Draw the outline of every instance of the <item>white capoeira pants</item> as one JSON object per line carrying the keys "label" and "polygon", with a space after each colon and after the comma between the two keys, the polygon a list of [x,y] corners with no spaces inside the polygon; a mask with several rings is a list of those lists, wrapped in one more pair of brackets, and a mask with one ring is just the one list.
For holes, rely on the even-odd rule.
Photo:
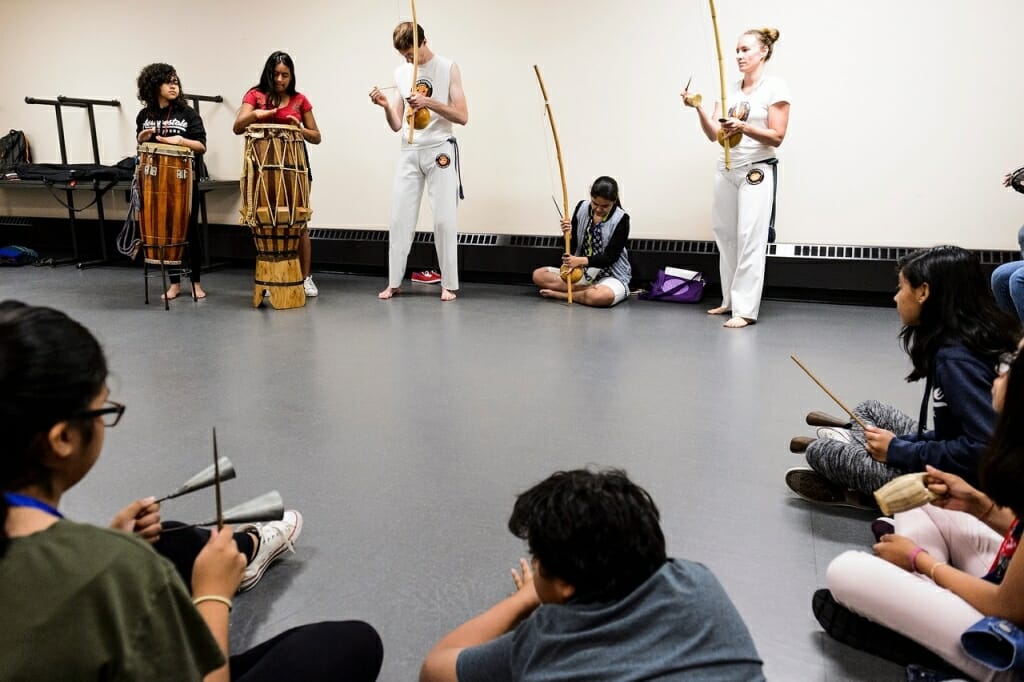
{"label": "white capoeira pants", "polygon": [[[997,673],[967,656],[960,644],[960,636],[968,628],[982,619],[983,615],[954,593],[935,584],[927,576],[908,572],[877,556],[858,551],[847,551],[834,559],[827,569],[827,584],[835,599],[852,611],[902,634],[935,652],[950,663],[978,680],[1015,680],[1014,673]],[[962,512],[955,512],[927,506],[894,516],[895,533],[912,538],[933,557],[977,577],[983,576],[988,570],[1002,542],[998,534],[973,516]]]}
{"label": "white capoeira pants", "polygon": [[389,287],[399,288],[405,276],[407,260],[416,228],[424,185],[426,185],[434,220],[434,240],[444,289],[453,290],[459,289],[457,250],[457,223],[456,212],[459,186],[453,144],[446,141],[439,145],[427,148],[409,149],[403,148],[400,152],[394,180],[389,246]]}
{"label": "white capoeira pants", "polygon": [[[732,310],[733,316],[757,320],[764,281],[766,247],[774,197],[774,175],[776,168],[764,163],[756,163],[729,170],[720,169],[715,173],[712,216],[714,236],[720,253],[720,272],[723,297],[722,307]],[[750,181],[756,179],[759,171],[761,180],[755,184]]]}

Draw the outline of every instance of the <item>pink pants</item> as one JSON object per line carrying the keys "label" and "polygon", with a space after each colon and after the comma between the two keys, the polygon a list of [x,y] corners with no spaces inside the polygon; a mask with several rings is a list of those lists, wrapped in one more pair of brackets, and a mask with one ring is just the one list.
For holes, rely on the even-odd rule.
{"label": "pink pants", "polygon": [[[833,559],[827,570],[828,587],[837,601],[856,613],[906,636],[933,651],[954,666],[979,680],[1006,682],[1017,679],[1014,673],[997,673],[968,657],[960,647],[960,636],[969,627],[983,618],[982,614],[952,592],[936,585],[926,576],[908,572],[879,557],[860,551],[848,551]],[[928,505],[895,516],[896,533],[912,538],[933,557],[977,577],[987,573],[1003,538],[970,514],[948,511]]]}

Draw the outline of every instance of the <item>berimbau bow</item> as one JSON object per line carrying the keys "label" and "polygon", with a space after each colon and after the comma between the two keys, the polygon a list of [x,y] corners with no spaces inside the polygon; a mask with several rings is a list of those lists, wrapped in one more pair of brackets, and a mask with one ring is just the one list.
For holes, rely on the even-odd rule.
{"label": "berimbau bow", "polygon": [[[720,123],[725,121],[728,116],[727,95],[723,58],[714,0],[709,0],[710,9],[717,54],[720,81],[721,101]],[[718,138],[724,149],[725,168],[729,170],[731,166],[730,148],[732,144],[738,143],[742,136],[741,132],[731,136],[724,135],[724,130],[719,128]]]}
{"label": "berimbau bow", "polygon": [[[557,128],[548,99],[545,85],[538,66],[533,65],[541,91],[554,140],[561,182],[562,196],[562,215],[565,220],[569,215],[567,187],[563,160]],[[573,302],[572,284],[573,284],[572,272],[570,271],[562,278],[566,281],[568,294],[568,302],[571,306]],[[565,255],[571,255],[571,232],[564,232]]]}
{"label": "berimbau bow", "polygon": [[[410,0],[411,4],[412,20],[413,54],[413,65],[412,83],[410,93],[410,97],[415,95],[417,91],[418,68],[419,64],[418,55],[418,49],[419,35],[417,18],[415,0]],[[410,105],[406,115],[408,126],[408,143],[412,145],[414,136],[415,122],[415,113]]]}

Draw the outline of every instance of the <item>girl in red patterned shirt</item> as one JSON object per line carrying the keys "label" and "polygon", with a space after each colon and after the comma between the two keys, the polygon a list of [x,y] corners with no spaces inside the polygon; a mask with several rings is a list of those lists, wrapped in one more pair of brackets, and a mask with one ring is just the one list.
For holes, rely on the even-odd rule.
{"label": "girl in red patterned shirt", "polygon": [[[292,59],[286,52],[274,51],[266,62],[258,84],[247,91],[233,125],[233,132],[241,136],[250,124],[272,124],[293,125],[299,128],[305,141],[311,144],[319,144],[322,138],[312,111],[312,105],[305,95],[297,91],[294,64]],[[308,230],[303,230],[300,240],[300,264],[304,281],[304,288],[306,296],[318,296],[318,290],[311,276],[311,243]]]}

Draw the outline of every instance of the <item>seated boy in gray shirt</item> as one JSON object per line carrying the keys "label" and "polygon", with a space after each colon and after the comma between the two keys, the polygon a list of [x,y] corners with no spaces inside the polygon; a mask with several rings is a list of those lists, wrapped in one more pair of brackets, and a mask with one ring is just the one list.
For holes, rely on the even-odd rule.
{"label": "seated boy in gray shirt", "polygon": [[421,669],[420,682],[600,680],[655,680],[756,681],[764,679],[759,658],[747,628],[717,579],[702,564],[667,558],[659,513],[651,497],[620,470],[557,472],[518,497],[508,524],[510,532],[528,542],[533,566],[521,559],[521,573],[513,572],[518,591],[448,634],[429,653]]}

